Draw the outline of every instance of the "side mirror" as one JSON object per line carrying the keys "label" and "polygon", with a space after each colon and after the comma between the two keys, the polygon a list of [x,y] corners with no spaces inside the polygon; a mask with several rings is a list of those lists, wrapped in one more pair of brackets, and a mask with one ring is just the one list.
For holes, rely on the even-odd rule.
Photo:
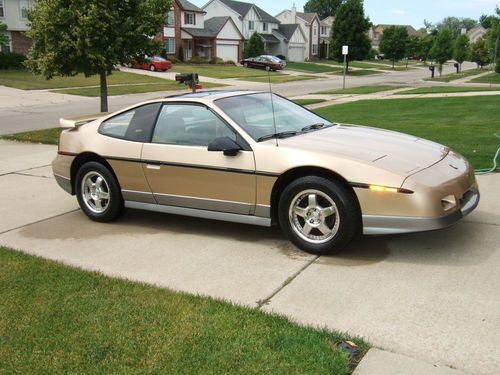
{"label": "side mirror", "polygon": [[217,138],[208,145],[208,151],[223,151],[225,156],[236,156],[241,149],[241,147],[233,140],[226,136],[226,137]]}

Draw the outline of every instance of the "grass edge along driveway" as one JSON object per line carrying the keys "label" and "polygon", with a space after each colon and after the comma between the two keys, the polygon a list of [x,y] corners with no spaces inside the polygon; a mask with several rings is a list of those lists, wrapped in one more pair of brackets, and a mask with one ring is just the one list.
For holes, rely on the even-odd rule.
{"label": "grass edge along driveway", "polygon": [[[347,353],[336,348],[336,344],[347,337],[336,332],[301,326],[284,317],[210,298],[190,295],[135,282],[107,277],[95,272],[84,271],[6,248],[0,247],[0,323],[0,361],[5,372],[34,373],[135,373],[139,372],[178,373],[225,373],[238,374],[285,373],[348,374],[351,370]],[[363,341],[354,339],[364,353],[369,347]]]}

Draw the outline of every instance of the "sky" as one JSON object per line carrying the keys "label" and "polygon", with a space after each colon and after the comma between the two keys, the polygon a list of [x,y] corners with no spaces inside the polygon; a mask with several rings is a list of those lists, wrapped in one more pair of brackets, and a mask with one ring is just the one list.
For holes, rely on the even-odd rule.
{"label": "sky", "polygon": [[[496,4],[500,5],[500,0],[386,0],[382,1],[378,0],[365,0],[365,14],[369,16],[371,21],[375,24],[408,24],[413,26],[418,29],[424,26],[424,19],[436,23],[448,16],[453,16],[461,18],[470,18],[477,19],[483,14],[493,14]],[[267,0],[241,0],[254,3],[270,14],[274,16],[282,10],[291,7],[294,1],[298,11],[302,11],[304,5],[307,0],[275,0],[270,2]],[[189,0],[200,7],[206,4],[209,0]]]}

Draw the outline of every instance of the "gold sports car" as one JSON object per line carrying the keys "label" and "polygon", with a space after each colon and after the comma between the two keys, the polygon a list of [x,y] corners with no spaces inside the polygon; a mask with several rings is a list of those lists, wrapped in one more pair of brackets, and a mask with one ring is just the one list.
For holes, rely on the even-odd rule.
{"label": "gold sports car", "polygon": [[75,195],[83,212],[93,220],[104,222],[117,218],[125,207],[265,226],[279,224],[287,237],[299,248],[317,254],[340,250],[359,233],[375,235],[426,231],[448,227],[472,211],[479,203],[479,194],[472,167],[464,158],[446,147],[417,137],[373,128],[333,123],[282,97],[265,92],[240,91],[236,92],[211,91],[187,94],[145,102],[108,115],[77,119],[61,119],[61,126],[70,128],[62,132],[57,156],[53,163],[53,171],[60,186],[69,193]]}

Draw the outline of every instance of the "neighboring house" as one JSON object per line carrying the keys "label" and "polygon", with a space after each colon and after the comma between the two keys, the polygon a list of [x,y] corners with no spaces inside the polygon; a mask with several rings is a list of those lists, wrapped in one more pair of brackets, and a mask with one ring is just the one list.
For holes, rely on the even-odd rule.
{"label": "neighboring house", "polygon": [[380,24],[375,26],[374,26],[369,29],[368,34],[373,49],[379,50],[380,43],[385,28],[392,26],[402,26],[406,28],[409,36],[417,36],[422,37],[426,35],[421,32],[416,30],[413,26],[409,25],[384,25]]}
{"label": "neighboring house", "polygon": [[243,37],[231,17],[209,17],[204,10],[186,0],[174,0],[171,10],[167,14],[165,27],[159,37],[164,41],[166,52],[168,57],[178,57],[179,48],[182,46],[185,60],[189,60],[194,57],[198,57],[211,61],[217,57],[226,60],[230,60],[236,62],[240,60],[242,52],[242,45]]}
{"label": "neighboring house", "polygon": [[279,13],[276,17],[282,24],[298,24],[301,28],[306,38],[306,46],[304,59],[309,60],[313,58],[319,58],[320,56],[319,48],[321,39],[320,32],[321,22],[317,14],[318,13],[309,13],[297,12],[295,6],[290,9],[286,9]]}
{"label": "neighboring house", "polygon": [[211,0],[202,8],[206,13],[206,17],[230,17],[241,33],[245,41],[249,39],[255,31],[258,33],[264,43],[264,49],[267,54],[278,55],[283,55],[291,61],[304,61],[305,37],[303,32],[294,25],[280,25],[280,21],[273,17],[256,5],[249,3],[230,0]]}
{"label": "neighboring house", "polygon": [[471,29],[467,32],[467,34],[471,43],[475,43],[478,39],[483,38],[487,31],[483,26],[479,25]]}
{"label": "neighboring house", "polygon": [[334,18],[334,16],[330,16],[322,20],[321,19],[320,30],[320,56],[324,56],[324,58],[329,59],[330,45],[331,41]]}
{"label": "neighboring house", "polygon": [[28,30],[27,10],[33,6],[34,0],[0,0],[0,22],[1,22],[7,25],[7,36],[9,39],[9,43],[5,45],[0,46],[0,50],[3,52],[11,52],[25,54],[27,53],[32,44],[31,39],[26,36],[24,32]]}

